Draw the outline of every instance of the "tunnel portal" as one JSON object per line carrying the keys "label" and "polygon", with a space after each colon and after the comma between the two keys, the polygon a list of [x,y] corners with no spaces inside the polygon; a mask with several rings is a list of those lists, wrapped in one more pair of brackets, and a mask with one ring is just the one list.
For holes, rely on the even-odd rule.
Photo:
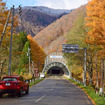
{"label": "tunnel portal", "polygon": [[66,75],[70,75],[70,72],[66,66],[66,65],[60,62],[53,62],[49,64],[43,69],[43,72],[46,76],[46,74],[53,75],[54,74],[61,75],[65,74]]}
{"label": "tunnel portal", "polygon": [[53,66],[55,67],[51,67],[48,71],[47,74],[50,75],[63,75],[64,73],[63,69],[57,66]]}
{"label": "tunnel portal", "polygon": [[69,69],[67,65],[66,64],[66,60],[64,58],[62,53],[58,52],[54,52],[50,54],[45,58],[45,62],[44,67],[42,73],[45,75],[49,74],[50,75],[54,75],[55,74],[60,75],[64,75],[71,76],[70,70]]}

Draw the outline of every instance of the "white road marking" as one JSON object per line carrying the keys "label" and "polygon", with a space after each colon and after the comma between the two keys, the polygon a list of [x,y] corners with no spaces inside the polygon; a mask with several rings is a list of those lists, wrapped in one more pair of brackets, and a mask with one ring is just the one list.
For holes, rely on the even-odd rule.
{"label": "white road marking", "polygon": [[46,96],[45,94],[44,96],[43,96],[34,102],[37,103],[38,102]]}
{"label": "white road marking", "polygon": [[52,91],[55,89],[50,89]]}

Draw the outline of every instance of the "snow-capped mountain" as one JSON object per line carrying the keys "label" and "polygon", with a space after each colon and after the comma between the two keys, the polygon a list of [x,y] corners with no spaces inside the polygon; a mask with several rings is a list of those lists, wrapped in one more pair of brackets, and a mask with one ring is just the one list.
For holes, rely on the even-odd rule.
{"label": "snow-capped mountain", "polygon": [[58,16],[62,14],[67,14],[73,11],[73,8],[72,10],[58,9],[54,9],[42,6],[25,6],[27,7],[23,7],[23,9],[36,10],[50,15],[57,16]]}

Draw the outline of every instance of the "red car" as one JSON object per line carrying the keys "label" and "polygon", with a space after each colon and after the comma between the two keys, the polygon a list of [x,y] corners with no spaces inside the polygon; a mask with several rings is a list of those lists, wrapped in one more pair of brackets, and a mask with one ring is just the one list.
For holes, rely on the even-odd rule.
{"label": "red car", "polygon": [[8,93],[14,93],[12,94],[16,93],[18,96],[22,96],[24,90],[27,95],[29,92],[29,87],[28,82],[27,84],[22,76],[4,76],[2,80],[1,82],[0,80],[0,96],[1,98],[3,94]]}

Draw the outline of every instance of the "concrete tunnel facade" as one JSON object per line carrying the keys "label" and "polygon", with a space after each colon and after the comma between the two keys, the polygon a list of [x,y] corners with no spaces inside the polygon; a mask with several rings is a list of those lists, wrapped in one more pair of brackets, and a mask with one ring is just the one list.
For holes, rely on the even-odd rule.
{"label": "concrete tunnel facade", "polygon": [[45,62],[45,64],[43,69],[43,73],[46,75],[51,75],[55,74],[60,75],[66,75],[70,77],[71,75],[70,71],[67,65],[66,66],[66,61],[63,57],[63,54],[62,53],[54,52],[50,54],[46,57]]}
{"label": "concrete tunnel facade", "polygon": [[56,74],[61,75],[59,74],[64,75],[62,74],[66,75],[70,75],[70,72],[66,66],[66,65],[60,62],[53,62],[49,64],[43,69],[43,73],[46,74],[53,75],[51,74]]}

